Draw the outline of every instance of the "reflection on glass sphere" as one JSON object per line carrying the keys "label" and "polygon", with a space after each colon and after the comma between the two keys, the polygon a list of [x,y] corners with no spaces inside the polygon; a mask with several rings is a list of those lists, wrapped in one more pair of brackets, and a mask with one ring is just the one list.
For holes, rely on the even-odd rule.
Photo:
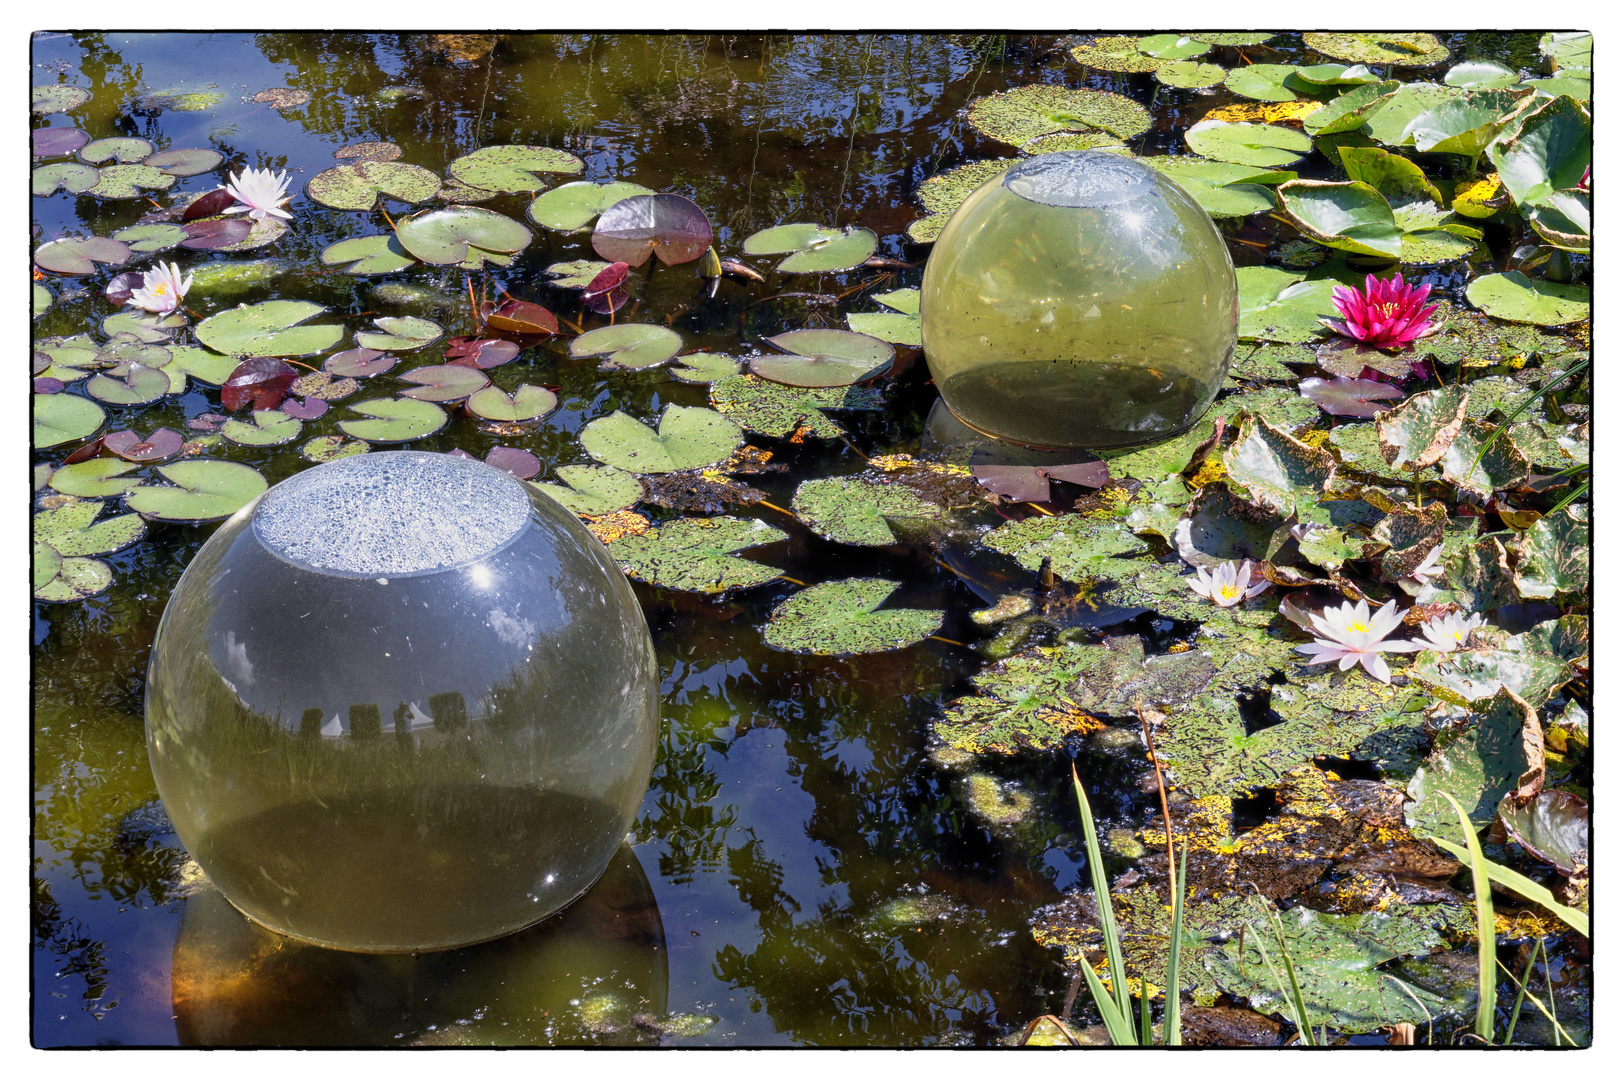
{"label": "reflection on glass sphere", "polygon": [[219,527],[185,571],[164,612],[153,647],[146,696],[147,739],[154,777],[179,837],[231,903],[268,928],[321,945],[367,952],[425,951],[489,940],[539,921],[586,891],[625,836],[650,778],[659,725],[657,668],[647,625],[631,588],[599,542],[564,508],[484,463],[419,452],[374,452],[312,468],[281,483]]}
{"label": "reflection on glass sphere", "polygon": [[945,403],[968,425],[988,434],[1035,446],[1105,448],[1152,442],[1188,428],[1209,405],[1220,387],[1236,342],[1238,295],[1236,276],[1224,242],[1207,213],[1175,183],[1136,161],[1101,151],[1068,151],[1032,157],[975,190],[944,226],[927,263],[921,291],[922,342],[928,365]]}

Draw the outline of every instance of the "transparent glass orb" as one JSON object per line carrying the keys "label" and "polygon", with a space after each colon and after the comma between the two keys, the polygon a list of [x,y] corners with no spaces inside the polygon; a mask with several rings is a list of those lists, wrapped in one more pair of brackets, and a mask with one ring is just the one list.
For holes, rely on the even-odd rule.
{"label": "transparent glass orb", "polygon": [[944,401],[963,422],[986,434],[1035,446],[1103,448],[1141,444],[1170,436],[1190,426],[1211,403],[1222,382],[1237,339],[1238,283],[1225,243],[1207,213],[1177,184],[1134,160],[1099,151],[1068,151],[1032,157],[975,190],[942,228],[924,271],[921,300],[922,340],[927,362]]}
{"label": "transparent glass orb", "polygon": [[659,728],[658,669],[646,621],[628,583],[601,545],[571,513],[512,477],[480,462],[410,451],[369,453],[312,468],[283,481],[223,524],[189,565],[168,602],[153,645],[146,692],[147,743],[156,784],[180,839],[232,905],[272,930],[321,945],[364,952],[417,952],[486,941],[537,922],[582,894],[599,876],[627,832],[650,778]]}

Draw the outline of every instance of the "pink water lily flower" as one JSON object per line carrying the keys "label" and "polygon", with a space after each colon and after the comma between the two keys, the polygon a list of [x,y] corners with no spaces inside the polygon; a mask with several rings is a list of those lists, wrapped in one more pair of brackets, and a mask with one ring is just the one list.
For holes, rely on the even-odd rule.
{"label": "pink water lily flower", "polygon": [[1384,281],[1371,274],[1367,276],[1363,293],[1340,285],[1332,288],[1332,302],[1343,316],[1342,320],[1320,319],[1322,324],[1341,335],[1371,347],[1387,349],[1402,349],[1417,339],[1435,332],[1441,327],[1431,322],[1430,316],[1436,311],[1436,305],[1424,305],[1431,289],[1429,283],[1411,287],[1400,276]]}
{"label": "pink water lily flower", "polygon": [[1346,601],[1338,608],[1326,608],[1322,614],[1308,614],[1316,636],[1313,643],[1295,647],[1299,651],[1312,657],[1306,661],[1309,665],[1337,661],[1343,672],[1358,662],[1373,677],[1384,683],[1391,683],[1390,673],[1381,652],[1415,652],[1425,647],[1419,642],[1403,640],[1384,640],[1402,621],[1394,599],[1372,614],[1367,602],[1361,600],[1356,606]]}
{"label": "pink water lily flower", "polygon": [[1438,544],[1432,548],[1420,564],[1408,575],[1415,580],[1424,584],[1442,573],[1444,569],[1441,564],[1442,545]]}
{"label": "pink water lily flower", "polygon": [[175,264],[157,263],[154,268],[143,273],[141,285],[132,291],[127,303],[160,315],[167,315],[177,308],[192,283],[192,275],[188,274],[183,281]]}
{"label": "pink water lily flower", "polygon": [[1484,617],[1479,614],[1466,618],[1456,611],[1446,615],[1431,619],[1421,625],[1421,632],[1427,640],[1425,647],[1441,653],[1447,653],[1462,647],[1470,632],[1484,624]]}
{"label": "pink water lily flower", "polygon": [[259,170],[247,168],[239,175],[232,175],[230,183],[221,186],[239,203],[223,212],[229,214],[247,211],[250,218],[260,221],[270,215],[290,220],[292,215],[278,207],[289,200],[286,190],[290,180],[285,171],[273,173],[269,169]]}
{"label": "pink water lily flower", "polygon": [[1197,579],[1185,579],[1194,591],[1223,607],[1229,607],[1251,598],[1268,588],[1269,582],[1260,579],[1255,585],[1250,584],[1253,563],[1247,559],[1237,567],[1234,561],[1228,560],[1209,573],[1205,568],[1196,567]]}

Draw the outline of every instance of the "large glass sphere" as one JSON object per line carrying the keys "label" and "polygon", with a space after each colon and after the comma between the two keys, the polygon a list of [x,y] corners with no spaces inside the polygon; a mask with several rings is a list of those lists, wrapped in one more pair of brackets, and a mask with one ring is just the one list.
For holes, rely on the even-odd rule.
{"label": "large glass sphere", "polygon": [[1210,404],[1222,382],[1236,342],[1238,299],[1237,280],[1225,243],[1206,212],[1178,185],[1137,161],[1101,151],[1069,151],[1042,155],[1020,162],[975,190],[942,228],[924,272],[921,300],[922,340],[927,362],[944,401],[963,422],[987,434],[1035,446],[1105,448],[1151,442],[1188,428]]}
{"label": "large glass sphere", "polygon": [[601,544],[571,513],[512,477],[480,462],[421,452],[373,452],[312,468],[281,482],[223,524],[187,567],[164,612],[153,646],[146,695],[147,742],[157,787],[181,840],[231,904],[268,928],[321,945],[366,952],[416,952],[486,941],[537,922],[582,894],[602,872],[630,826],[650,778],[659,725],[657,668],[648,628],[634,593]]}

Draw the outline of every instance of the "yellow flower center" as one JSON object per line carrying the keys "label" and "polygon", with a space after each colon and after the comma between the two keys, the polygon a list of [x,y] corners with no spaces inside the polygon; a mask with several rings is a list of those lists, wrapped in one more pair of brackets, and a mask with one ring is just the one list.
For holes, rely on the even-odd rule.
{"label": "yellow flower center", "polygon": [[154,290],[154,294],[161,297],[167,294],[167,283],[158,283]]}
{"label": "yellow flower center", "polygon": [[1239,590],[1237,586],[1231,585],[1224,585],[1219,588],[1220,595],[1225,599],[1235,599],[1239,594]]}
{"label": "yellow flower center", "polygon": [[1368,632],[1370,628],[1366,623],[1355,619],[1350,623],[1348,628],[1350,632]]}
{"label": "yellow flower center", "polygon": [[1397,305],[1394,303],[1379,303],[1371,305],[1375,311],[1384,318],[1391,318],[1395,313]]}

